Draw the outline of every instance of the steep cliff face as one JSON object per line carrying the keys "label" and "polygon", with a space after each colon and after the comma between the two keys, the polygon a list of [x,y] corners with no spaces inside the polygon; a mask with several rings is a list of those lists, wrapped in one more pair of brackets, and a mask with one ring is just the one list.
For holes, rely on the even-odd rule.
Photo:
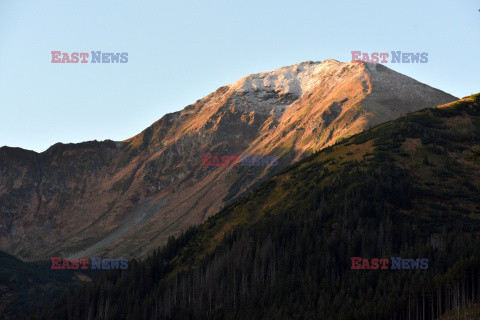
{"label": "steep cliff face", "polygon": [[[16,148],[0,147],[0,222],[1,246],[23,258],[42,257],[41,253],[47,248],[55,249],[57,243],[65,241],[86,227],[108,211],[107,200],[109,196],[105,193],[104,183],[109,180],[114,172],[111,164],[120,152],[122,143],[106,142],[89,142],[73,145],[56,144],[41,154]],[[117,196],[112,191],[112,197]]]}
{"label": "steep cliff face", "polygon": [[[178,112],[166,115],[136,136],[123,142],[90,142],[73,145],[56,144],[42,154],[6,147],[0,149],[0,248],[25,259],[39,259],[54,255],[88,257],[99,255],[116,257],[121,256],[142,255],[189,225],[199,223],[218,211],[220,207],[246,190],[259,180],[294,162],[304,156],[375,124],[393,119],[403,114],[426,107],[447,103],[457,98],[418,82],[378,64],[362,63],[342,63],[332,59],[321,62],[305,62],[267,72],[250,75],[211,94]],[[278,167],[201,167],[201,155],[206,153],[219,156],[248,154],[275,155],[280,158]]]}

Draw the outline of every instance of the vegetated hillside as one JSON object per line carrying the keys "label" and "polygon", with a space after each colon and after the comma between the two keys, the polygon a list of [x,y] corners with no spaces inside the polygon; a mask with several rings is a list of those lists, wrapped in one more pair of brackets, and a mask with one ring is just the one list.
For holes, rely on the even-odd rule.
{"label": "vegetated hillside", "polygon": [[[106,274],[92,284],[63,296],[56,303],[54,309],[34,318],[41,319],[308,319],[432,319],[478,298],[480,293],[480,192],[477,186],[480,180],[479,165],[468,159],[480,143],[480,93],[446,107],[424,109],[375,127],[315,154],[287,168],[259,186],[255,191],[225,208],[198,227],[191,228],[176,240],[171,238],[166,246],[156,251],[144,261],[131,263],[129,269]],[[428,258],[428,270],[351,270],[351,256],[370,258]]]}
{"label": "vegetated hillside", "polygon": [[[122,142],[96,141],[74,144],[57,144],[42,153],[7,147],[0,148],[0,248],[24,260],[46,259],[53,256],[88,258],[95,256],[110,257],[140,257],[167,241],[170,235],[177,235],[188,226],[199,224],[262,179],[293,163],[302,157],[334,143],[339,139],[362,131],[370,126],[393,119],[412,111],[453,101],[457,98],[392,70],[380,64],[364,63],[344,63],[330,59],[320,62],[309,61],[247,76],[214,92],[179,111],[166,115],[139,134]],[[206,153],[218,156],[249,154],[279,156],[278,167],[201,167],[201,155]]]}
{"label": "vegetated hillside", "polygon": [[[106,274],[92,284],[63,296],[57,301],[53,310],[36,317],[42,319],[259,319],[432,319],[478,298],[480,293],[480,192],[477,186],[480,180],[479,165],[468,159],[480,143],[480,93],[446,107],[424,109],[375,127],[315,154],[287,168],[258,187],[255,191],[222,210],[200,226],[190,229],[142,262],[134,262],[129,269]],[[351,257],[378,258],[428,258],[428,270],[351,270]]]}
{"label": "vegetated hillside", "polygon": [[0,319],[9,319],[13,320],[25,318],[31,312],[39,308],[50,307],[53,301],[71,286],[75,286],[85,281],[89,281],[92,274],[91,270],[51,270],[51,261],[24,262],[7,253],[0,251]]}

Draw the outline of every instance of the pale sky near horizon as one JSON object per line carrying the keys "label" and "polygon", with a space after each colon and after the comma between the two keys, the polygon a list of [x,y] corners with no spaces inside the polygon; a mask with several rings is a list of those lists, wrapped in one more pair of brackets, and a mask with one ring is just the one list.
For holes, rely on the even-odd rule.
{"label": "pale sky near horizon", "polygon": [[[319,61],[330,59],[346,62],[351,61],[351,51],[374,52],[428,52],[428,64],[386,63],[387,67],[460,98],[480,91],[480,2],[471,0],[449,1],[329,1],[165,1],[48,1],[0,0],[0,146],[20,147],[41,152],[57,142],[67,143],[94,140],[124,140],[140,132],[167,113],[178,111],[208,94],[249,74],[267,71],[308,60]],[[51,63],[51,50],[66,52],[128,52],[128,63],[104,64],[81,63]]]}

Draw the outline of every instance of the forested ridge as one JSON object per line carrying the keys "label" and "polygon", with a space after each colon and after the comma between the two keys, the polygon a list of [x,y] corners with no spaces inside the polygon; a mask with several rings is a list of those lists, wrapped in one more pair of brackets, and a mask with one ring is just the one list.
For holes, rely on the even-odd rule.
{"label": "forested ridge", "polygon": [[[448,311],[466,307],[480,298],[480,166],[470,159],[480,145],[480,93],[446,107],[424,109],[378,126],[344,140],[285,169],[199,226],[188,229],[178,239],[170,238],[167,244],[142,261],[130,261],[128,270],[118,270],[102,274],[91,283],[71,290],[56,301],[54,307],[32,315],[32,319],[436,319]],[[351,270],[351,257],[380,258],[429,258],[428,270]]]}

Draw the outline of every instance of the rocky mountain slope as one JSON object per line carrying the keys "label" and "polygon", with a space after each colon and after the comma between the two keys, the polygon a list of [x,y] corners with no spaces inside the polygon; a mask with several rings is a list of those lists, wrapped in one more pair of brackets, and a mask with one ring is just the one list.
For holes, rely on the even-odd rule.
{"label": "rocky mountain slope", "polygon": [[[307,157],[284,169],[262,183],[251,192],[228,205],[199,226],[190,228],[177,239],[173,239],[141,261],[132,262],[132,268],[106,274],[79,290],[60,296],[53,308],[32,319],[65,319],[74,314],[79,320],[97,316],[105,319],[134,318],[140,314],[147,319],[313,319],[349,320],[353,319],[404,320],[439,319],[446,313],[445,319],[478,319],[477,305],[471,304],[480,302],[480,170],[480,93],[444,107],[423,109],[364,131]],[[351,258],[361,258],[363,268],[357,268]],[[386,259],[386,265],[374,265],[374,259]],[[412,262],[417,259],[426,261],[424,268]],[[401,266],[393,262],[402,258]]]}
{"label": "rocky mountain slope", "polygon": [[[139,134],[123,142],[104,141],[75,144],[56,144],[41,154],[16,148],[0,147],[0,249],[27,260],[47,258],[51,256],[88,257],[99,255],[113,257],[142,255],[190,225],[198,224],[218,211],[221,207],[265,178],[305,156],[378,123],[390,120],[412,111],[453,101],[455,97],[391,70],[381,64],[361,63],[344,63],[333,60],[319,62],[305,62],[267,72],[250,75],[218,90],[177,112],[166,115]],[[219,156],[249,154],[279,156],[279,167],[201,167],[201,155],[206,153]]]}

